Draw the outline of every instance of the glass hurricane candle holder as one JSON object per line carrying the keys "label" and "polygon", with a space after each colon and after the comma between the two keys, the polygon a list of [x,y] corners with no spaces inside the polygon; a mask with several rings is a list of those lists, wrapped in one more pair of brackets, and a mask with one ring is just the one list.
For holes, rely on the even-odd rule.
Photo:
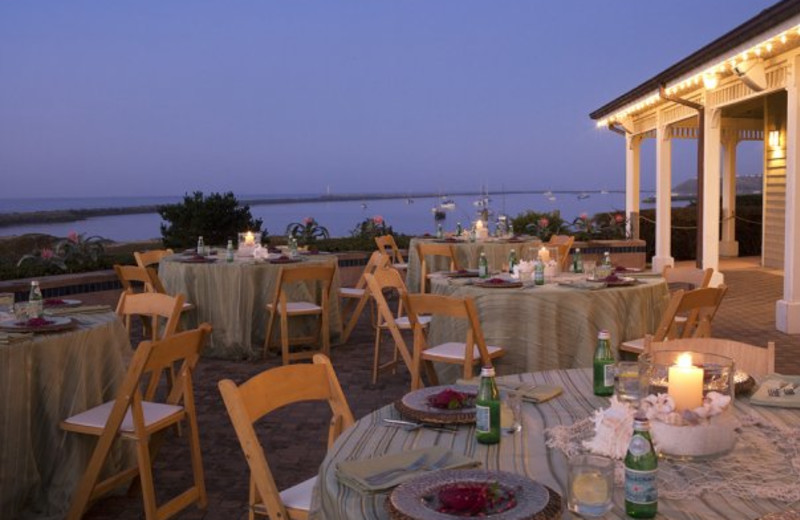
{"label": "glass hurricane candle holder", "polygon": [[733,359],[716,354],[692,352],[677,350],[663,350],[641,355],[639,359],[641,380],[640,385],[643,395],[664,393],[668,392],[670,372],[669,368],[677,366],[680,355],[688,353],[691,357],[691,366],[702,369],[702,396],[712,391],[734,397],[735,379],[735,365]]}
{"label": "glass hurricane candle holder", "polygon": [[248,248],[252,249],[261,244],[262,234],[261,232],[256,232],[247,231],[238,233],[238,247],[240,251],[243,248]]}

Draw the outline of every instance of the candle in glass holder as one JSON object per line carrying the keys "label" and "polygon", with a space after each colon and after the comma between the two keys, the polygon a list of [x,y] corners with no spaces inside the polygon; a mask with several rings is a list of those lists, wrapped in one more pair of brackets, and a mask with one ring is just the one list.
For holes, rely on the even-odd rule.
{"label": "candle in glass holder", "polygon": [[538,255],[540,261],[546,264],[550,261],[550,252],[546,247],[542,247],[539,251]]}
{"label": "candle in glass holder", "polygon": [[246,246],[253,246],[254,244],[254,235],[252,232],[248,231],[245,235],[245,239],[244,244]]}
{"label": "candle in glass holder", "polygon": [[692,358],[690,353],[684,353],[678,357],[676,365],[669,367],[668,374],[668,394],[674,399],[676,411],[681,412],[685,410],[690,410],[702,406],[703,400],[703,380],[704,374],[703,369],[692,365]]}

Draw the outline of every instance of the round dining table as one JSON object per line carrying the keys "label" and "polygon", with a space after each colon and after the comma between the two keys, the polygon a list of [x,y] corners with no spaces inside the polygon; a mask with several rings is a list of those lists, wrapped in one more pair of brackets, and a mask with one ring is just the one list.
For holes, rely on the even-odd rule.
{"label": "round dining table", "polygon": [[[159,276],[168,294],[182,293],[196,307],[193,311],[184,313],[185,328],[193,328],[204,322],[211,323],[213,330],[210,340],[203,354],[212,357],[228,359],[255,359],[262,358],[267,316],[266,305],[273,302],[277,288],[278,277],[282,267],[319,263],[337,265],[337,256],[330,254],[302,255],[297,263],[286,264],[272,263],[267,260],[236,256],[233,262],[226,262],[224,256],[217,259],[212,257],[208,263],[191,263],[191,256],[176,254],[162,259],[159,266]],[[337,268],[335,273],[329,299],[329,320],[331,337],[335,339],[341,336],[342,331],[338,293],[340,282]],[[304,321],[292,319],[290,325],[290,335],[307,335],[313,325],[310,319]],[[292,287],[289,291],[289,301],[295,298],[304,299],[309,297],[309,287]]]}
{"label": "round dining table", "polygon": [[[126,371],[126,365],[132,354],[128,333],[120,319],[111,310],[89,314],[76,307],[74,313],[60,315],[76,322],[71,330],[18,337],[0,336],[0,413],[0,518],[65,518],[75,490],[87,466],[96,442],[96,437],[62,431],[59,425],[63,419],[114,398]],[[109,470],[119,470],[136,462],[133,443],[117,443],[107,462]]]}
{"label": "round dining table", "polygon": [[[490,238],[473,241],[457,239],[411,238],[408,250],[408,262],[406,284],[410,292],[418,292],[420,285],[421,266],[417,248],[418,243],[442,243],[452,245],[460,268],[465,269],[477,269],[481,253],[485,254],[488,262],[490,271],[500,271],[508,262],[508,257],[511,249],[515,250],[518,260],[533,260],[543,243],[537,237],[524,237],[515,238]],[[435,258],[430,265],[429,272],[449,270],[449,264],[445,259]]]}
{"label": "round dining table", "polygon": [[[495,362],[499,374],[586,367],[591,367],[599,330],[609,330],[614,350],[623,341],[638,338],[655,331],[669,298],[667,284],[662,277],[641,276],[628,286],[608,287],[601,283],[587,282],[584,275],[564,274],[548,280],[546,284],[537,286],[526,280],[521,287],[511,288],[478,286],[478,278],[450,278],[446,276],[434,276],[431,280],[431,293],[450,296],[474,298],[487,344],[506,348],[506,354]],[[434,345],[450,341],[464,341],[467,325],[462,321],[436,317],[430,325],[428,343]],[[456,374],[459,370],[444,370],[448,374]]]}
{"label": "round dining table", "polygon": [[[431,428],[405,429],[385,423],[384,419],[402,419],[394,405],[388,405],[361,418],[338,438],[321,464],[313,494],[310,518],[330,520],[382,520],[391,518],[385,504],[389,492],[365,493],[344,484],[337,475],[340,462],[366,459],[434,446],[438,446],[473,459],[485,470],[499,470],[524,476],[540,483],[561,494],[563,504],[567,503],[567,457],[561,449],[552,446],[552,429],[574,426],[592,416],[596,409],[609,407],[609,398],[594,396],[591,369],[570,369],[512,375],[498,378],[498,385],[525,383],[560,386],[563,391],[559,396],[538,404],[524,400],[522,406],[522,427],[520,432],[503,434],[499,443],[487,446],[476,442],[474,425],[463,425],[452,431]],[[782,501],[768,489],[757,490],[758,483],[739,484],[748,477],[741,467],[726,468],[722,459],[717,463],[663,460],[659,462],[659,489],[658,518],[677,520],[753,520],[771,512],[800,508],[800,503]],[[800,432],[800,416],[796,410],[751,405],[746,398],[736,398],[734,408],[738,418],[753,417],[753,423],[784,432]],[[760,457],[774,457],[778,451],[767,443],[753,443],[740,439],[731,455],[752,455],[752,465],[758,466]],[[613,508],[602,518],[626,520],[620,462],[618,462],[618,475],[613,498]],[[778,475],[776,485],[792,486],[800,469],[792,470],[787,460],[788,475]],[[714,492],[715,484],[739,491],[731,495]],[[563,518],[579,518],[564,510]],[[677,491],[686,496],[674,498]]]}

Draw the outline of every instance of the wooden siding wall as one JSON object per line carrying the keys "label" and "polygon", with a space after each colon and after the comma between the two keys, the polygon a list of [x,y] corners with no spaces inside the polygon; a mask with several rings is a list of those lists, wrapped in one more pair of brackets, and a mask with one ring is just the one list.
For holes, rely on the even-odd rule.
{"label": "wooden siding wall", "polygon": [[[785,90],[770,95],[765,98],[764,165],[764,175],[762,263],[766,267],[782,269],[784,259],[786,184],[786,126],[787,96]],[[781,136],[780,146],[776,149],[769,146],[769,131],[780,130]]]}

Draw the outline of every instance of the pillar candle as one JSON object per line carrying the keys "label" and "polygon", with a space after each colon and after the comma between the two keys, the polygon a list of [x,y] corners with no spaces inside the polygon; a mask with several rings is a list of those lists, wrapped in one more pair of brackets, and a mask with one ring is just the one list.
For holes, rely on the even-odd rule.
{"label": "pillar candle", "polygon": [[245,245],[250,246],[254,245],[254,236],[252,232],[248,231],[245,236]]}
{"label": "pillar candle", "polygon": [[703,380],[704,374],[703,369],[692,365],[692,359],[690,353],[684,353],[679,356],[676,364],[668,369],[668,393],[673,399],[675,403],[676,411],[681,412],[685,410],[691,410],[702,405],[703,399]]}
{"label": "pillar candle", "polygon": [[550,253],[549,251],[546,247],[542,247],[539,251],[539,260],[547,264],[550,260]]}

